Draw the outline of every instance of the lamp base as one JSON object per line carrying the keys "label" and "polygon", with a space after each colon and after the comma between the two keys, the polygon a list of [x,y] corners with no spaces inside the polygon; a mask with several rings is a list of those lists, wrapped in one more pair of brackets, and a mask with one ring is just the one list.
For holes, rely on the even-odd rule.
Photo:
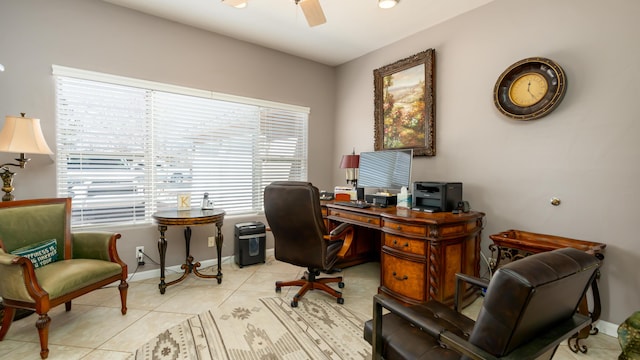
{"label": "lamp base", "polygon": [[13,201],[16,197],[11,193],[14,189],[13,184],[12,186],[13,180],[13,175],[16,174],[12,172],[7,168],[5,167],[0,175],[2,179],[3,183],[2,190],[6,194],[2,197],[2,201]]}

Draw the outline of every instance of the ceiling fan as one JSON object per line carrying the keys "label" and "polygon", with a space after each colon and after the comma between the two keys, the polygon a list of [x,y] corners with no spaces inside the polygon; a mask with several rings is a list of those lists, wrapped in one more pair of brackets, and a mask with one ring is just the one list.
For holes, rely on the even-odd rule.
{"label": "ceiling fan", "polygon": [[[319,0],[294,0],[296,5],[299,5],[310,27],[312,27],[326,23],[326,19],[323,11],[320,4]],[[244,7],[247,5],[248,0],[222,0],[222,2],[228,5],[239,8]]]}

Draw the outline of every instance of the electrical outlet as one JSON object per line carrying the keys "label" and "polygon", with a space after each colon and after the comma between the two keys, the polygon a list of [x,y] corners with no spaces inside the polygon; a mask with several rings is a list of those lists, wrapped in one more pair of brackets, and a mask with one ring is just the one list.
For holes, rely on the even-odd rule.
{"label": "electrical outlet", "polygon": [[136,259],[139,265],[144,265],[144,246],[137,246],[136,249]]}
{"label": "electrical outlet", "polygon": [[215,247],[215,236],[211,236],[209,237],[208,238],[208,247]]}

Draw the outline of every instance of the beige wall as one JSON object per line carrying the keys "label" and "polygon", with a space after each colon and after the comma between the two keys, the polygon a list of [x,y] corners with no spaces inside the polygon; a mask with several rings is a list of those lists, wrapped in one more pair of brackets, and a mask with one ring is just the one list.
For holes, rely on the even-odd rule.
{"label": "beige wall", "polygon": [[[509,229],[518,229],[607,243],[601,282],[604,321],[619,323],[640,307],[640,280],[637,274],[640,261],[640,249],[635,205],[640,203],[640,124],[637,107],[640,90],[639,2],[631,0],[542,0],[533,2],[521,0],[498,0],[480,8],[338,67],[336,142],[337,154],[349,153],[354,145],[357,151],[373,151],[373,70],[429,48],[436,49],[436,122],[437,156],[430,158],[414,158],[413,181],[460,181],[464,182],[464,198],[470,202],[472,208],[486,213],[486,224],[483,233],[483,250],[488,255],[488,235]],[[492,92],[496,79],[506,67],[519,60],[534,56],[548,57],[558,62],[565,70],[568,80],[568,90],[562,103],[553,113],[544,118],[528,122],[518,122],[502,116],[492,104]],[[549,201],[554,195],[561,199],[561,206],[553,207]],[[334,183],[342,183],[344,174],[335,171]]]}
{"label": "beige wall", "polygon": [[[249,97],[310,107],[310,130],[309,179],[320,186],[329,187],[334,161],[325,154],[332,146],[335,99],[335,69],[330,67],[250,44],[139,13],[96,0],[12,0],[0,2],[0,63],[5,65],[6,71],[0,74],[0,124],[4,124],[4,115],[26,112],[28,116],[40,118],[47,141],[55,153],[55,96],[51,65],[54,64]],[[15,195],[19,199],[55,196],[55,164],[47,156],[35,155],[25,169],[17,170]],[[147,253],[158,259],[156,247],[159,234],[155,225],[145,226],[109,229],[121,232],[123,236],[118,245],[119,252],[129,265],[130,273],[135,269],[134,246],[144,245]],[[169,229],[168,265],[179,265],[184,259],[184,244],[181,229],[177,227]],[[210,254],[198,256],[196,261],[214,257],[214,250],[206,247],[206,241],[196,241],[213,232],[213,226],[194,227],[192,254]],[[225,240],[223,255],[232,255],[234,224],[250,218],[226,217],[223,229]],[[10,162],[17,154],[1,153],[0,163]],[[156,265],[148,261],[140,271],[156,269]],[[267,247],[273,246],[269,237]]]}
{"label": "beige wall", "polygon": [[[436,84],[437,157],[415,159],[413,180],[463,181],[465,197],[474,209],[487,213],[483,239],[486,254],[489,234],[512,228],[602,242],[608,244],[602,275],[603,320],[617,324],[640,307],[640,281],[636,275],[640,254],[636,232],[634,204],[640,202],[638,155],[640,146],[636,144],[640,131],[635,106],[640,88],[640,48],[638,44],[640,3],[633,0],[541,0],[534,3],[522,0],[499,0],[335,69],[93,0],[23,0],[2,2],[0,10],[0,62],[8,69],[0,75],[0,115],[25,113],[42,119],[46,140],[54,147],[54,92],[50,64],[54,64],[311,107],[310,180],[325,189],[344,184],[344,173],[336,167],[343,153],[373,150],[373,70],[428,48],[436,48]],[[570,83],[566,97],[556,111],[545,118],[529,122],[515,122],[500,115],[492,104],[492,89],[499,74],[513,62],[529,56],[546,56],[562,64]],[[19,170],[16,180],[18,198],[55,196],[55,165],[46,157],[35,156],[26,169]],[[133,265],[133,248],[143,244],[152,255],[158,235],[154,225],[118,229],[124,236],[118,247],[125,260]],[[168,235],[175,240],[170,244],[169,265],[179,264],[183,255],[180,231],[173,229]],[[233,224],[247,219],[227,218],[223,229],[226,240],[224,254],[232,254]],[[563,200],[558,208],[548,204],[553,195]],[[208,251],[205,244],[193,243],[194,252]],[[196,228],[193,237],[204,236],[208,229]],[[13,155],[1,154],[0,163],[11,161]],[[142,270],[155,268],[148,262]]]}

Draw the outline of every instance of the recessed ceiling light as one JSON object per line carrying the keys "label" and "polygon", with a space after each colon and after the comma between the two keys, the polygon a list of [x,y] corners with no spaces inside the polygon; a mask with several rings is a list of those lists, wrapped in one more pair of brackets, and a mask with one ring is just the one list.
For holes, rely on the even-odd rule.
{"label": "recessed ceiling light", "polygon": [[378,5],[380,8],[387,9],[391,8],[395,6],[396,6],[399,1],[400,0],[380,0],[378,1]]}
{"label": "recessed ceiling light", "polygon": [[235,8],[239,8],[239,9],[247,7],[247,0],[222,0],[223,2],[224,3]]}

